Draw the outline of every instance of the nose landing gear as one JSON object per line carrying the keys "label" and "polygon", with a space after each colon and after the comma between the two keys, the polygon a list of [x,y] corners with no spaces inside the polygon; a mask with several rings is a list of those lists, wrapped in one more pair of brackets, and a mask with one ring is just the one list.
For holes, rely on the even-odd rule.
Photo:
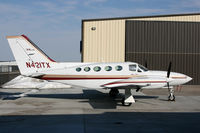
{"label": "nose landing gear", "polygon": [[174,91],[173,86],[172,88],[168,88],[169,92],[168,101],[175,101]]}

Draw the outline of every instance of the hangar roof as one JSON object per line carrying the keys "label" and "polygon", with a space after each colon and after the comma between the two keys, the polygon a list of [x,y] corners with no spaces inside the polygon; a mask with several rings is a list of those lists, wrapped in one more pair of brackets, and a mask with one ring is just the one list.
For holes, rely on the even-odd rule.
{"label": "hangar roof", "polygon": [[163,17],[170,17],[183,16],[187,16],[200,15],[200,13],[187,13],[185,14],[173,14],[159,15],[145,16],[139,16],[125,17],[121,17],[109,18],[105,18],[91,19],[85,19],[81,20],[84,22],[85,21],[95,21],[110,20],[116,20],[125,19],[129,19],[144,18],[148,18]]}

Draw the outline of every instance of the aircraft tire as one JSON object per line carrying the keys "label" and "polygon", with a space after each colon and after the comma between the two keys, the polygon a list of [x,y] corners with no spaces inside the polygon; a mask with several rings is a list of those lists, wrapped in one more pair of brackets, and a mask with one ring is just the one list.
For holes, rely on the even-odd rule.
{"label": "aircraft tire", "polygon": [[168,101],[175,101],[175,96],[170,94],[168,97]]}
{"label": "aircraft tire", "polygon": [[110,97],[116,97],[119,93],[118,89],[111,89],[109,93]]}

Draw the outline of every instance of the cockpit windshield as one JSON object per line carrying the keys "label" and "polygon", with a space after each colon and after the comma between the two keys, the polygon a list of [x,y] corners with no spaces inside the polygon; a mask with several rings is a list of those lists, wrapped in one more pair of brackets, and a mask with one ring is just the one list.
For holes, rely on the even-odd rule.
{"label": "cockpit windshield", "polygon": [[138,67],[145,72],[149,70],[145,67],[139,64],[138,63]]}

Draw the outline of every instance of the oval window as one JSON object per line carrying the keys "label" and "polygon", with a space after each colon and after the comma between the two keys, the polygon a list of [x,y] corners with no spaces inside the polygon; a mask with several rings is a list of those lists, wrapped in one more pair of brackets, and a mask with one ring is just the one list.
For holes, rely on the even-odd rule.
{"label": "oval window", "polygon": [[121,71],[122,70],[122,66],[117,66],[114,68],[118,71]]}
{"label": "oval window", "polygon": [[90,67],[85,67],[84,70],[86,72],[90,71]]}
{"label": "oval window", "polygon": [[94,71],[98,72],[99,71],[101,70],[101,67],[97,66],[95,68],[94,66]]}
{"label": "oval window", "polygon": [[77,70],[75,71],[80,72],[81,70],[81,68],[79,67],[75,69]]}
{"label": "oval window", "polygon": [[111,71],[112,69],[112,67],[110,66],[106,66],[105,69],[107,71]]}

